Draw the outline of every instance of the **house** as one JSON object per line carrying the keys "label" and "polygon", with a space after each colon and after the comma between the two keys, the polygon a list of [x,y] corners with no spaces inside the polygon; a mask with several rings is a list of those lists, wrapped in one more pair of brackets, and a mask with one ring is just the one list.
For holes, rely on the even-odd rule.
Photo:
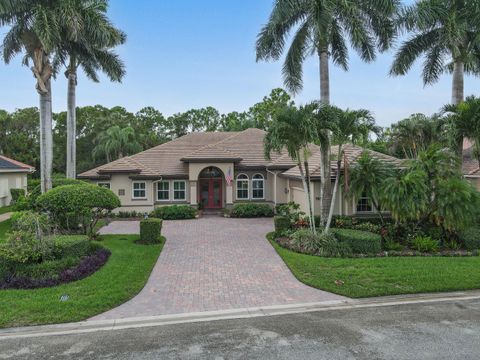
{"label": "house", "polygon": [[468,180],[475,186],[477,190],[480,190],[480,169],[478,159],[474,151],[474,144],[469,140],[465,138],[463,145],[463,150],[462,169],[464,177]]}
{"label": "house", "polygon": [[[307,210],[305,196],[298,168],[286,152],[271,154],[271,161],[264,158],[264,143],[265,131],[257,129],[248,129],[240,132],[214,132],[192,133],[132,156],[125,157],[80,174],[78,178],[88,180],[112,190],[120,197],[123,211],[150,212],[154,207],[172,204],[187,204],[204,209],[218,210],[231,207],[236,203],[266,203],[272,206],[293,201],[299,203],[303,211]],[[335,213],[346,215],[373,212],[368,199],[362,198],[356,202],[348,201],[339,190],[338,200],[335,206]],[[310,159],[313,199],[319,199],[320,188],[319,165],[319,147],[311,144],[312,155]],[[354,164],[364,149],[348,144],[345,149],[348,164]],[[398,163],[399,159],[368,150],[375,157],[387,162]],[[336,161],[332,161],[332,175],[336,173]],[[319,213],[319,202],[315,201],[315,213]],[[334,146],[332,152],[336,151]]]}
{"label": "house", "polygon": [[9,206],[11,199],[11,195],[10,190],[14,188],[27,190],[27,175],[34,172],[35,168],[4,156],[0,155],[0,207]]}

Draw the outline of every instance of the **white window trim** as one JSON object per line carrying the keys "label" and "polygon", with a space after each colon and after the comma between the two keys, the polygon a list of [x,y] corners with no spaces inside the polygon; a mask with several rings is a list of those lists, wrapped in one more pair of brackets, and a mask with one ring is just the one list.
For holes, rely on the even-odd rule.
{"label": "white window trim", "polygon": [[[241,173],[237,175],[236,180],[236,199],[239,200],[250,200],[250,179],[247,174]],[[246,181],[247,185],[247,197],[243,198],[238,197],[238,192],[239,188],[238,186],[238,182],[243,182]],[[238,178],[241,176],[245,176],[247,178],[240,179]]]}
{"label": "white window trim", "polygon": [[97,182],[96,185],[98,186],[102,186],[103,184],[107,184],[110,186],[107,188],[111,190],[111,182],[101,181],[99,182]]}
{"label": "white window trim", "polygon": [[[132,199],[140,199],[144,200],[147,199],[147,189],[146,182],[144,181],[133,181],[132,184]],[[134,187],[136,183],[140,184],[140,183],[145,185],[144,192],[145,190],[145,197],[136,197],[135,194],[135,189]],[[138,188],[137,190],[139,190]]]}
{"label": "white window trim", "polygon": [[[265,178],[261,173],[257,173],[252,176],[252,183],[251,190],[252,188],[251,198],[255,200],[265,200]],[[254,197],[254,191],[253,182],[256,181],[261,181],[262,183],[262,192],[263,196],[261,197]],[[256,177],[258,175],[262,177],[262,179],[254,179],[255,175]]]}
{"label": "white window trim", "polygon": [[[371,197],[367,197],[361,196],[354,202],[353,207],[353,209],[354,213],[365,214],[371,214],[375,212],[375,210],[372,202],[370,198]],[[370,211],[366,211],[360,210],[360,212],[357,208],[358,204],[359,203],[361,199],[365,199],[369,200],[371,209]]]}
{"label": "white window trim", "polygon": [[[187,185],[185,180],[174,180],[172,181],[173,185],[172,187],[173,195],[173,201],[186,201],[187,197]],[[184,198],[175,199],[175,183],[183,183],[184,185],[184,191],[183,189],[184,194]],[[179,191],[183,191],[181,190],[176,190]]]}
{"label": "white window trim", "polygon": [[[164,181],[159,181],[157,182],[156,191],[156,200],[159,202],[169,202],[170,200],[170,192],[171,190],[170,181],[166,180],[162,180]],[[158,188],[158,184],[160,184],[161,183],[168,183],[168,199],[159,199],[158,195],[159,191]]]}

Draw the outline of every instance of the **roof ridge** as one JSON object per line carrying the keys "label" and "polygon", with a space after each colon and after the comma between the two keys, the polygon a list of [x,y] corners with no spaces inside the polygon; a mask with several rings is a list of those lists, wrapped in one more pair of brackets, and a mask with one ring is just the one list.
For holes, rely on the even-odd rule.
{"label": "roof ridge", "polygon": [[21,162],[10,158],[4,155],[1,155],[0,153],[0,158],[15,165],[25,169],[35,169],[35,167]]}
{"label": "roof ridge", "polygon": [[[248,129],[238,132],[236,132],[230,136],[224,139],[218,141],[214,143],[207,144],[184,156],[185,158],[190,156],[207,148],[211,148],[215,146],[217,146],[226,141],[238,136]],[[221,149],[233,155],[238,156],[240,156],[239,155],[227,149],[223,148]]]}

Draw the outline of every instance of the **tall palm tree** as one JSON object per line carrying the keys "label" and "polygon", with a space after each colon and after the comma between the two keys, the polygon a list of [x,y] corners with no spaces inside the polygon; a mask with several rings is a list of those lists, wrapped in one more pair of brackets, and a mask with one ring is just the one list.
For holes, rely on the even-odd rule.
{"label": "tall palm tree", "polygon": [[115,125],[100,134],[97,140],[97,144],[93,149],[92,154],[95,159],[104,159],[108,162],[136,153],[143,149],[136,139],[135,132],[132,127],[128,127],[122,128]]}
{"label": "tall palm tree", "polygon": [[457,104],[464,100],[464,73],[480,76],[480,38],[477,34],[480,30],[480,8],[478,1],[458,0],[421,0],[410,6],[405,8],[400,15],[399,22],[400,27],[412,34],[410,38],[404,42],[396,54],[390,73],[394,75],[405,75],[410,69],[415,61],[422,56],[426,57],[423,66],[423,81],[425,85],[436,83],[443,73],[447,72],[452,74],[452,104]]}
{"label": "tall palm tree", "polygon": [[61,42],[61,33],[59,25],[63,19],[67,8],[66,4],[44,0],[0,0],[0,26],[8,26],[9,29],[3,40],[3,60],[8,64],[18,53],[23,53],[22,63],[26,66],[31,66],[31,70],[36,80],[36,89],[39,95],[40,123],[40,157],[41,187],[43,193],[52,187],[51,175],[52,171],[53,148],[52,135],[52,103],[51,80],[54,73],[51,63],[52,54]]}
{"label": "tall palm tree", "polygon": [[[313,55],[317,56],[319,60],[320,84],[320,101],[324,104],[330,104],[330,93],[329,64],[331,59],[336,66],[348,71],[348,44],[352,47],[364,61],[369,62],[375,60],[377,50],[384,51],[390,47],[395,34],[394,18],[400,5],[400,0],[276,0],[269,19],[258,35],[256,47],[257,60],[277,60],[281,57],[287,42],[292,32],[294,33],[283,67],[284,83],[290,92],[297,93],[302,89],[303,81],[303,65],[308,56]],[[324,136],[320,133],[322,139],[320,160],[322,193],[327,197],[331,193],[330,172],[330,149],[329,136]],[[322,210],[322,223],[328,217],[329,207],[325,206]]]}
{"label": "tall palm tree", "polygon": [[336,110],[337,116],[333,117],[333,142],[336,143],[338,148],[336,156],[337,162],[336,176],[332,196],[329,213],[325,228],[325,232],[329,231],[330,226],[333,215],[333,211],[340,179],[343,154],[343,146],[348,143],[354,144],[358,142],[367,140],[370,133],[379,131],[375,125],[375,121],[373,116],[370,111],[362,109],[357,111],[346,109],[348,110],[343,111],[337,108]]}
{"label": "tall palm tree", "polygon": [[310,227],[313,233],[316,233],[315,225],[310,183],[308,162],[309,152],[309,144],[311,140],[310,125],[310,118],[313,113],[313,105],[308,105],[298,109],[292,105],[282,109],[277,113],[269,127],[264,142],[264,153],[266,159],[270,159],[272,151],[279,153],[286,150],[291,159],[295,161],[299,170],[308,206]]}
{"label": "tall palm tree", "polygon": [[66,174],[68,178],[76,178],[76,98],[77,74],[78,68],[82,69],[89,79],[95,82],[99,81],[97,72],[102,70],[111,80],[120,82],[125,73],[124,65],[117,55],[110,49],[124,43],[126,39],[126,35],[114,26],[108,19],[106,13],[108,4],[106,0],[70,0],[75,10],[70,13],[70,17],[64,21],[62,28],[63,40],[54,60],[54,66],[65,65],[67,69],[64,75],[68,78],[67,115],[67,143]]}

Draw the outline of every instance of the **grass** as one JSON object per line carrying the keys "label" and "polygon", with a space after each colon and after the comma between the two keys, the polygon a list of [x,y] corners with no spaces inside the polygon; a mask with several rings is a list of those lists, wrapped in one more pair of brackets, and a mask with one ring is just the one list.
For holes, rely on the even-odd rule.
{"label": "grass", "polygon": [[0,207],[0,215],[10,212],[14,211],[12,206],[8,206],[4,207]]}
{"label": "grass", "polygon": [[[102,244],[109,249],[112,253],[107,263],[98,271],[85,279],[56,287],[31,290],[0,290],[0,327],[11,327],[80,321],[106,311],[123,303],[135,296],[144,286],[159,255],[163,245],[138,245],[134,243],[139,237],[135,235],[110,235],[102,237]],[[70,299],[64,302],[60,301],[61,296],[66,294]]]}
{"label": "grass", "polygon": [[281,247],[275,241],[270,240],[276,250],[298,280],[310,286],[327,291],[353,298],[370,297],[402,294],[467,290],[480,288],[480,257],[403,257],[350,259],[352,258],[326,258],[296,253]]}

